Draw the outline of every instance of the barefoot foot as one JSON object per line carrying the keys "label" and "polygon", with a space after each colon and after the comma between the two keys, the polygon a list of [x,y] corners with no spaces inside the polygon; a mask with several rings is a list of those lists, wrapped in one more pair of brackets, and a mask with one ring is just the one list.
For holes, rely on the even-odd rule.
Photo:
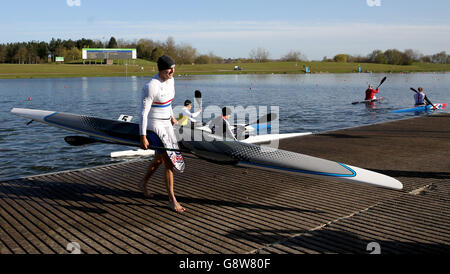
{"label": "barefoot foot", "polygon": [[169,208],[178,213],[182,213],[186,211],[186,209],[181,206],[178,202],[169,202],[169,205],[168,203]]}
{"label": "barefoot foot", "polygon": [[147,198],[152,198],[153,196],[153,194],[149,193],[147,189],[147,185],[148,181],[142,180],[138,183],[139,190],[140,189],[143,193],[143,195]]}

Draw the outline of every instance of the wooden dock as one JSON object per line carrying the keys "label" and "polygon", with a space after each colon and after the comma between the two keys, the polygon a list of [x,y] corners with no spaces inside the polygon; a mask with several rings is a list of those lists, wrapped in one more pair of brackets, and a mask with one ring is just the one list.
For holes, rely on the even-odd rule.
{"label": "wooden dock", "polygon": [[214,164],[186,155],[186,169],[183,174],[175,173],[175,189],[179,202],[188,210],[182,215],[168,210],[162,169],[154,175],[150,189],[156,196],[152,199],[145,199],[136,187],[150,161],[145,160],[42,175],[0,182],[0,254],[68,254],[67,247],[79,245],[81,253],[96,254],[124,253],[169,254],[262,254],[340,253],[368,254],[372,246],[383,254],[450,254],[450,114],[440,114],[318,134],[281,141],[281,148],[369,169],[395,177],[404,184],[404,190],[396,191],[346,183]]}

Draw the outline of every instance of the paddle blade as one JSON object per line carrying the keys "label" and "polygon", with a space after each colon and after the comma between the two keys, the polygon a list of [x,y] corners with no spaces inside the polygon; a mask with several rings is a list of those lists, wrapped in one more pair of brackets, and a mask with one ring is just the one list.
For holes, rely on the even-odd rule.
{"label": "paddle blade", "polygon": [[273,113],[270,113],[260,118],[254,123],[252,124],[262,124],[267,123],[276,119],[277,119],[277,114]]}
{"label": "paddle blade", "polygon": [[386,75],[381,81],[377,88],[377,89],[384,83],[387,78]]}
{"label": "paddle blade", "polygon": [[[194,94],[195,100],[200,110],[202,107],[202,95],[200,90],[195,90],[195,93]],[[202,113],[200,120],[201,119],[202,124],[203,122],[203,115]]]}
{"label": "paddle blade", "polygon": [[95,143],[98,141],[96,140],[88,137],[80,136],[66,136],[64,139],[67,143],[73,146],[78,146]]}

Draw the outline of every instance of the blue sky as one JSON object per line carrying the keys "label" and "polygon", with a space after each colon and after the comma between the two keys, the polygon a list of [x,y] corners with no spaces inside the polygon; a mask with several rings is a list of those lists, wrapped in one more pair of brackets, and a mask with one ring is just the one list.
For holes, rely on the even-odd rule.
{"label": "blue sky", "polygon": [[191,44],[200,53],[212,52],[217,55],[230,58],[247,57],[252,49],[262,47],[269,51],[271,58],[279,58],[291,50],[300,51],[310,59],[320,59],[324,56],[331,57],[339,53],[359,54],[365,55],[376,49],[396,48],[402,50],[410,48],[429,54],[444,50],[450,52],[450,20],[448,16],[450,9],[450,1],[446,0],[318,0],[314,1],[292,0],[228,0],[224,1],[210,0],[175,0],[169,1],[135,0],[119,1],[97,0],[33,0],[25,1],[3,1],[0,22],[0,43],[37,40],[42,41],[49,41],[52,37],[66,39],[90,38],[104,41],[113,36],[117,39],[132,40],[142,38],[164,41],[171,35],[177,43]]}

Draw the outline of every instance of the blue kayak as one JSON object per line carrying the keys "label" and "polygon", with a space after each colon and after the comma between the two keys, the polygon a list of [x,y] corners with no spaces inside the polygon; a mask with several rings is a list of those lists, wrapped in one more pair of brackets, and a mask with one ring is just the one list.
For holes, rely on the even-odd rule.
{"label": "blue kayak", "polygon": [[438,104],[434,104],[434,108],[432,105],[420,106],[416,106],[418,107],[403,109],[391,111],[394,113],[414,112],[422,112],[435,110],[442,109],[446,108],[447,103],[440,103]]}

